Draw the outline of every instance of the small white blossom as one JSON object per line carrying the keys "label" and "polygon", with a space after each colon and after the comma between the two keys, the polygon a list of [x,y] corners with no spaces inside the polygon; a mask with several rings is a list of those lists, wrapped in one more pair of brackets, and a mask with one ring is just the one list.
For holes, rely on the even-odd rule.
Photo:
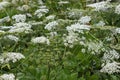
{"label": "small white blossom", "polygon": [[81,52],[84,53],[87,51],[83,48],[82,50],[81,48]]}
{"label": "small white blossom", "polygon": [[39,9],[35,11],[34,15],[35,15],[39,18],[41,18],[44,14],[48,13],[49,10],[47,9]]}
{"label": "small white blossom", "polygon": [[69,4],[69,1],[61,1],[57,3],[60,5],[65,4]]}
{"label": "small white blossom", "polygon": [[7,16],[5,17],[1,19],[0,18],[0,23],[9,22],[10,20],[10,18],[11,17]]}
{"label": "small white blossom", "polygon": [[119,33],[120,35],[120,28],[116,28],[114,33]]}
{"label": "small white blossom", "polygon": [[32,14],[28,13],[26,13],[27,18],[28,17],[32,17]]}
{"label": "small white blossom", "polygon": [[13,25],[15,26],[11,28],[8,32],[13,33],[17,32],[18,33],[24,32],[27,33],[30,31],[32,31],[31,28],[32,26],[30,24],[24,23],[17,23]]}
{"label": "small white blossom", "polygon": [[10,5],[10,3],[6,1],[2,1],[1,3],[0,1],[0,10],[1,10]]}
{"label": "small white blossom", "polygon": [[91,17],[89,16],[84,16],[82,17],[78,20],[78,21],[83,24],[86,24],[90,22],[91,21]]}
{"label": "small white blossom", "polygon": [[41,9],[45,9],[48,8],[44,5],[38,7]]}
{"label": "small white blossom", "polygon": [[115,13],[120,14],[120,4],[118,5],[117,5],[115,9]]}
{"label": "small white blossom", "polygon": [[69,13],[68,11],[68,17],[71,18],[76,19],[80,18],[83,14],[83,11],[82,11],[78,9],[71,9],[73,10],[70,9]]}
{"label": "small white blossom", "polygon": [[15,75],[12,73],[8,74],[4,74],[0,76],[0,80],[15,80]]}
{"label": "small white blossom", "polygon": [[45,38],[47,37],[42,36],[41,37],[37,37],[32,39],[31,42],[36,43],[34,44],[39,43],[43,43],[49,45],[50,43],[49,39]]}
{"label": "small white blossom", "polygon": [[29,21],[28,23],[34,26],[36,25],[40,25],[44,23],[42,22],[41,22]]}
{"label": "small white blossom", "polygon": [[7,38],[16,42],[18,42],[19,38],[13,35],[8,35],[4,37]]}
{"label": "small white blossom", "polygon": [[4,30],[5,29],[9,29],[13,27],[14,26],[0,26],[0,28]]}
{"label": "small white blossom", "polygon": [[100,25],[101,27],[105,26],[105,23],[102,21],[98,21],[100,22],[95,25],[99,27]]}
{"label": "small white blossom", "polygon": [[83,30],[90,30],[90,26],[88,25],[82,25],[78,23],[74,24],[70,25],[72,26],[67,26],[66,28],[69,33],[69,31],[73,31],[76,32],[74,31],[81,33],[83,33]]}
{"label": "small white blossom", "polygon": [[5,33],[5,31],[0,30],[0,33]]}
{"label": "small white blossom", "polygon": [[114,50],[109,50],[111,51],[107,51],[104,53],[102,61],[107,62],[107,63],[111,61],[114,61],[114,59],[119,59],[120,56],[119,53]]}
{"label": "small white blossom", "polygon": [[45,29],[49,30],[49,31],[53,29],[55,29],[58,24],[58,22],[56,21],[51,21],[53,22],[49,22],[45,27]]}
{"label": "small white blossom", "polygon": [[66,35],[64,39],[63,37],[64,43],[64,45],[69,47],[72,48],[76,43],[77,45],[77,43],[79,40],[78,34],[73,32],[69,32],[67,36]]}
{"label": "small white blossom", "polygon": [[88,51],[92,51],[92,54],[100,54],[100,51],[102,51],[104,46],[103,47],[103,43],[101,42],[97,42],[89,41],[91,42],[87,42],[84,46],[88,48]]}
{"label": "small white blossom", "polygon": [[111,62],[113,63],[108,63],[104,66],[102,68],[100,71],[101,72],[111,74],[115,73],[119,73],[120,71],[120,63],[116,62]]}
{"label": "small white blossom", "polygon": [[22,11],[27,11],[31,8],[27,5],[23,5],[16,8],[19,10]]}
{"label": "small white blossom", "polygon": [[103,1],[101,2],[100,2],[92,4],[87,5],[88,7],[92,7],[95,8],[95,11],[105,11],[109,9],[110,7],[111,9],[111,5],[109,5],[109,1]]}
{"label": "small white blossom", "polygon": [[53,37],[57,35],[57,32],[50,32],[50,36]]}
{"label": "small white blossom", "polygon": [[8,63],[11,61],[14,63],[20,60],[25,58],[25,56],[20,53],[12,52],[6,52],[8,53],[3,53],[0,57],[0,62],[1,64]]}
{"label": "small white blossom", "polygon": [[20,14],[12,16],[12,20],[13,19],[17,22],[25,22],[26,20],[26,15]]}
{"label": "small white blossom", "polygon": [[38,0],[38,4],[43,5],[43,1],[42,0]]}
{"label": "small white blossom", "polygon": [[49,20],[53,20],[55,17],[55,15],[49,15],[51,16],[47,16],[46,19]]}

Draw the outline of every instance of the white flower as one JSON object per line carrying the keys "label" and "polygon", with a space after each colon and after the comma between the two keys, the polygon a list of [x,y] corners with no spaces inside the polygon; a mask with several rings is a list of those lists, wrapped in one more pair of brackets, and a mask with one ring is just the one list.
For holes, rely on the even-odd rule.
{"label": "white flower", "polygon": [[120,35],[120,28],[116,28],[115,31],[115,33],[119,33]]}
{"label": "white flower", "polygon": [[15,19],[16,22],[25,22],[26,20],[26,15],[20,14],[12,16],[12,19]]}
{"label": "white flower", "polygon": [[87,51],[83,48],[82,50],[81,48],[81,52],[84,53]]}
{"label": "white flower", "polygon": [[120,14],[120,4],[118,5],[117,5],[115,9],[115,13]]}
{"label": "white flower", "polygon": [[8,53],[3,53],[0,57],[0,62],[1,64],[8,63],[11,61],[14,63],[20,60],[25,58],[25,56],[20,53],[12,52],[6,52]]}
{"label": "white flower", "polygon": [[24,32],[27,33],[30,31],[33,31],[31,29],[31,25],[26,23],[21,23],[23,22],[14,24],[14,28],[13,26],[8,32],[13,33],[17,32],[18,33]]}
{"label": "white flower", "polygon": [[89,23],[91,21],[91,17],[89,16],[84,16],[79,19],[81,20],[77,20],[81,22],[79,23],[85,24]]}
{"label": "white flower", "polygon": [[104,53],[102,61],[107,62],[107,63],[111,61],[114,61],[114,59],[119,59],[120,56],[119,53],[114,50],[109,50],[111,51],[108,51]]}
{"label": "white flower", "polygon": [[38,4],[43,5],[43,1],[42,0],[38,0]]}
{"label": "white flower", "polygon": [[28,23],[34,26],[35,25],[40,25],[44,23],[42,22],[41,22],[29,21]]}
{"label": "white flower", "polygon": [[31,8],[27,5],[23,5],[16,8],[19,10],[22,11],[27,11]]}
{"label": "white flower", "polygon": [[51,37],[53,37],[57,35],[57,32],[50,32]]}
{"label": "white flower", "polygon": [[48,8],[44,5],[38,7],[41,9],[45,9]]}
{"label": "white flower", "polygon": [[77,43],[79,40],[78,34],[71,31],[72,32],[69,32],[67,36],[66,35],[64,39],[63,37],[64,43],[64,45],[67,46],[71,48],[76,44],[77,44]]}
{"label": "white flower", "polygon": [[19,38],[13,35],[8,35],[4,37],[7,38],[16,42],[18,42]]}
{"label": "white flower", "polygon": [[1,20],[0,18],[0,23],[7,22],[11,21],[10,20],[10,18],[11,17],[7,16],[3,18]]}
{"label": "white flower", "polygon": [[55,29],[55,28],[58,24],[58,22],[56,21],[51,21],[53,22],[49,22],[45,27],[45,29],[49,30],[49,31],[53,29]]}
{"label": "white flower", "polygon": [[70,9],[70,11],[68,13],[68,17],[71,18],[77,19],[83,15],[83,11],[78,9]]}
{"label": "white flower", "polygon": [[86,42],[86,44],[84,46],[88,48],[88,51],[92,51],[92,54],[97,54],[95,53],[100,54],[100,52],[103,48],[104,47],[102,42],[100,41],[101,42],[97,42],[89,41],[91,42]]}
{"label": "white flower", "polygon": [[70,31],[74,31],[75,32],[76,31],[80,33],[83,33],[83,30],[90,30],[90,26],[88,25],[82,25],[78,23],[74,24],[70,25],[72,26],[67,26],[66,28],[68,32]]}
{"label": "white flower", "polygon": [[0,30],[0,33],[5,33],[5,31]]}
{"label": "white flower", "polygon": [[32,39],[31,42],[36,43],[43,43],[49,45],[50,43],[49,39],[45,38],[47,37],[42,36],[41,37],[37,37]]}
{"label": "white flower", "polygon": [[62,1],[58,2],[59,5],[64,4],[69,4],[69,1]]}
{"label": "white flower", "polygon": [[9,29],[13,27],[14,26],[0,26],[0,28],[4,30],[5,29]]}
{"label": "white flower", "polygon": [[108,63],[104,66],[102,68],[100,71],[101,72],[111,74],[115,73],[119,73],[120,71],[120,63],[116,62],[111,62],[113,63]]}
{"label": "white flower", "polygon": [[0,80],[15,80],[15,75],[12,73],[8,74],[4,74],[0,76]]}
{"label": "white flower", "polygon": [[100,22],[95,25],[99,27],[100,25],[101,27],[105,26],[105,23],[102,21],[98,21]]}
{"label": "white flower", "polygon": [[0,1],[0,10],[1,10],[10,5],[10,3],[6,1],[2,1],[1,3]]}
{"label": "white flower", "polygon": [[109,1],[103,1],[101,2],[100,2],[92,4],[87,5],[88,7],[92,7],[95,8],[95,11],[105,11],[109,9],[110,7],[111,9],[111,5],[109,5]]}
{"label": "white flower", "polygon": [[4,59],[1,55],[0,57],[0,64],[1,64],[5,63]]}
{"label": "white flower", "polygon": [[47,9],[39,9],[35,11],[34,15],[35,15],[39,18],[41,18],[44,14],[48,13],[49,10]]}
{"label": "white flower", "polygon": [[46,19],[49,20],[50,20],[55,18],[55,15],[49,15],[51,16],[47,16]]}
{"label": "white flower", "polygon": [[28,17],[32,17],[32,14],[28,13],[26,13],[27,18]]}

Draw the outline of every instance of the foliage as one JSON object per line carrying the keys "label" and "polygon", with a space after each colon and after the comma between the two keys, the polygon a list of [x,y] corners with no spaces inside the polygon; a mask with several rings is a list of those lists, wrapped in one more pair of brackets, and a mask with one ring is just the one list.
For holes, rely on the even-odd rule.
{"label": "foliage", "polygon": [[[119,80],[120,76],[119,77],[119,73],[115,73],[111,74],[102,72],[100,70],[104,67],[101,65],[104,65],[108,63],[103,61],[103,57],[105,53],[114,50],[119,54],[120,50],[120,38],[119,31],[115,32],[118,27],[119,27],[120,21],[119,16],[120,18],[120,14],[118,14],[114,13],[114,9],[117,4],[112,4],[115,6],[110,9],[110,10],[103,12],[105,11],[94,11],[94,9],[87,7],[86,6],[86,0],[68,0],[68,2],[64,3],[60,3],[59,4],[60,0],[52,1],[54,0],[43,0],[43,3],[38,3],[37,1],[39,0],[30,0],[28,3],[24,2],[19,2],[15,4],[9,1],[11,5],[8,6],[0,11],[0,59],[2,55],[6,52],[18,52],[22,53],[25,57],[26,58],[14,63],[11,61],[7,63],[2,64],[0,60],[0,75],[7,73],[12,73],[15,75],[16,79],[23,80]],[[22,18],[19,23],[26,23],[31,25],[30,30],[27,30],[30,28],[25,29],[23,32],[19,32],[21,28],[18,24],[13,18],[14,15],[17,15],[20,14],[26,15],[26,20],[22,22]],[[39,36],[44,36],[49,40],[50,44],[47,44],[46,41],[39,41],[38,39],[38,43],[33,43],[32,40],[36,37],[41,37]],[[73,31],[67,30],[67,28],[77,25],[75,24],[79,23],[81,28],[81,25],[85,25],[84,28],[78,32],[79,28],[77,28],[77,30],[73,28]],[[80,21],[81,18],[86,16],[90,16],[91,20],[84,24],[80,23]],[[35,15],[36,10],[43,9],[39,7],[45,7],[43,12],[39,13],[39,14],[43,16]],[[14,41],[16,40],[9,38],[5,37],[9,35],[13,35],[20,39],[18,41]],[[73,41],[73,43],[69,42],[69,41],[67,42],[67,38],[68,36],[72,36],[73,37],[70,41],[74,38],[74,36],[77,40]],[[13,26],[18,27],[18,32],[10,32],[11,28],[10,26],[15,27]],[[26,8],[22,10],[18,9],[18,7],[24,6],[22,5],[26,5],[30,8]],[[101,20],[105,22],[105,25],[97,25]],[[49,30],[44,27],[48,25],[49,26],[55,26]],[[10,20],[7,21],[2,19],[8,15]],[[51,15],[56,17],[55,18],[49,19],[46,18]],[[114,59],[109,62],[115,61],[118,62],[120,61],[119,57],[118,59]],[[56,23],[58,24],[49,24],[49,23],[54,21],[58,22]],[[58,34],[52,34],[51,36],[51,32],[55,32]],[[85,27],[86,26],[87,26],[87,30]],[[47,9],[49,10],[47,13]],[[67,46],[65,44],[67,43]]]}

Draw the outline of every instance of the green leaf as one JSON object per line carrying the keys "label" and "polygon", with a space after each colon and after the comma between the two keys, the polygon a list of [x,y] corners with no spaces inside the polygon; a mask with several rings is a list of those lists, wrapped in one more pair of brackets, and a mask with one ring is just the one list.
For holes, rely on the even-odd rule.
{"label": "green leaf", "polygon": [[90,76],[88,80],[99,80],[99,79],[98,75],[94,74],[95,75]]}
{"label": "green leaf", "polygon": [[2,65],[1,69],[5,68],[6,67],[10,70],[11,69],[9,64],[6,64]]}

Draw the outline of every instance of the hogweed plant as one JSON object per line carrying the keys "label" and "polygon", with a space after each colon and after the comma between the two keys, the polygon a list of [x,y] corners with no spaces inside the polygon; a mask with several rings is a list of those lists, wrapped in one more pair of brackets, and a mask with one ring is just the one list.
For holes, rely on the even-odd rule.
{"label": "hogweed plant", "polygon": [[119,42],[120,34],[120,30],[119,26],[120,18],[119,20],[120,12],[120,7],[118,3],[110,3],[110,0],[104,1],[98,3],[90,4],[87,3],[87,0],[55,0],[57,1],[49,0],[1,0],[0,3],[0,80],[119,80],[120,76],[120,40]]}

